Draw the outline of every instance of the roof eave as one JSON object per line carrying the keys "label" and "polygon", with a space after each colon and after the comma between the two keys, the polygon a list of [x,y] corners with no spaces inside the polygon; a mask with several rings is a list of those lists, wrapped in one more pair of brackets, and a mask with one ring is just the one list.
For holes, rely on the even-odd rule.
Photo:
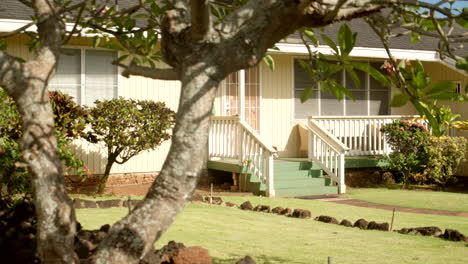
{"label": "roof eave", "polygon": [[[463,74],[466,76],[466,72],[460,70],[455,67],[456,62],[452,59],[449,58],[441,60],[438,51],[424,50],[394,49],[390,49],[392,56],[399,60],[418,60],[426,62],[437,62],[448,66],[454,70]],[[361,47],[355,47],[349,55],[355,58],[365,58],[388,59],[388,55],[385,49],[381,48]],[[277,49],[270,49],[269,54],[291,54],[304,55],[308,54],[308,49],[304,44],[288,43],[278,43],[275,45]],[[333,50],[327,46],[321,45],[317,47],[313,46],[308,46],[312,51],[316,51],[326,55],[333,55]]]}

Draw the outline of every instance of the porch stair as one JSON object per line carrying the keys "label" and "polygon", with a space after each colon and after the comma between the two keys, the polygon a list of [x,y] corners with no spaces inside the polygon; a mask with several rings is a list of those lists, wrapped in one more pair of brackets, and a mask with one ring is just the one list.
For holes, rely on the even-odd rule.
{"label": "porch stair", "polygon": [[274,176],[275,174],[274,184],[277,197],[285,197],[304,196],[330,194],[338,194],[338,186],[334,186],[330,185],[331,179],[323,176],[323,170],[315,164],[309,161],[287,160],[275,160],[274,167]]}
{"label": "porch stair", "polygon": [[[307,196],[329,194],[338,194],[338,186],[330,184],[332,180],[324,174],[322,169],[316,164],[307,160],[306,158],[283,158],[274,160],[274,184],[277,197],[292,197]],[[239,182],[241,190],[251,192],[256,195],[266,195],[266,185],[246,168],[241,165],[236,161],[231,159],[223,159],[221,160],[212,160],[208,161],[208,169],[237,173],[239,176]],[[345,168],[362,168],[379,167],[387,165],[381,158],[381,156],[353,156],[345,158]]]}
{"label": "porch stair", "polygon": [[[276,159],[273,166],[274,172],[274,182],[276,197],[291,197],[330,194],[338,194],[338,186],[330,186],[331,179],[323,176],[323,171],[316,165],[304,159]],[[251,192],[256,195],[266,195],[267,186],[257,177],[246,168],[232,160],[214,160],[208,161],[208,169],[218,170],[238,173],[239,177],[239,186],[241,191],[246,191]]]}

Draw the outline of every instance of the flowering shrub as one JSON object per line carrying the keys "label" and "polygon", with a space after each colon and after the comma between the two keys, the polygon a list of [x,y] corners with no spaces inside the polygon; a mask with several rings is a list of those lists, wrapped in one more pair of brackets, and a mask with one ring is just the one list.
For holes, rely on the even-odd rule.
{"label": "flowering shrub", "polygon": [[424,125],[420,123],[407,120],[397,120],[392,123],[386,125],[382,127],[381,131],[386,134],[386,140],[393,150],[393,152],[388,156],[386,158],[389,163],[389,169],[395,170],[401,173],[403,183],[406,185],[415,180],[420,179],[419,175],[423,173],[427,159],[427,154],[424,147],[427,142],[429,137],[429,133]]}
{"label": "flowering shrub", "polygon": [[425,125],[420,123],[407,120],[397,120],[392,123],[386,125],[382,127],[381,132],[384,132],[386,135],[387,142],[392,148],[395,152],[399,152],[404,154],[415,153],[419,152],[424,151],[424,145],[429,137],[429,133]]}

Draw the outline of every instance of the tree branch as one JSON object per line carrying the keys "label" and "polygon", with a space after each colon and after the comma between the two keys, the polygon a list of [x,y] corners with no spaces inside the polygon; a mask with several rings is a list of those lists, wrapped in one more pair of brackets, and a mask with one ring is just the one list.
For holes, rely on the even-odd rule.
{"label": "tree branch", "polygon": [[448,10],[442,8],[436,4],[433,4],[425,2],[414,0],[371,0],[372,3],[377,4],[387,4],[385,5],[391,4],[395,5],[397,7],[407,5],[405,6],[410,6],[421,7],[436,11],[447,17],[452,17],[452,13]]}
{"label": "tree branch", "polygon": [[208,0],[191,0],[190,5],[191,3],[191,25],[192,37],[194,41],[199,41],[204,39],[210,30],[211,26],[210,16],[210,12],[208,2]]}
{"label": "tree branch", "polygon": [[122,76],[129,78],[130,75],[139,76],[160,80],[180,80],[179,73],[175,69],[171,68],[163,69],[165,68],[154,68],[142,66],[139,66],[132,62],[130,65],[127,65],[119,63],[113,63],[116,65],[124,68],[125,69],[122,73]]}
{"label": "tree branch", "polygon": [[11,31],[6,33],[2,33],[0,34],[0,38],[6,38],[22,32],[23,31],[36,24],[36,22],[34,21],[31,22],[13,31]]}
{"label": "tree branch", "polygon": [[22,71],[22,64],[14,59],[14,58],[5,52],[0,50],[0,87],[5,88],[9,94],[13,94],[17,86],[16,80],[20,78],[24,75]]}

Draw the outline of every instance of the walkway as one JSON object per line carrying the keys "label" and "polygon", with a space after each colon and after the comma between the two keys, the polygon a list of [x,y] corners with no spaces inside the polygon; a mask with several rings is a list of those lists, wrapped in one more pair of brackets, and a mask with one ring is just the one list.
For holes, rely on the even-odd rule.
{"label": "walkway", "polygon": [[453,216],[468,217],[468,212],[458,212],[441,210],[437,210],[417,208],[404,207],[391,205],[382,204],[370,202],[349,198],[338,198],[332,197],[334,198],[329,198],[319,199],[317,200],[323,201],[349,205],[363,207],[381,209],[388,210],[392,210],[395,208],[397,212],[405,212],[412,213],[427,214],[438,215],[449,216]]}

